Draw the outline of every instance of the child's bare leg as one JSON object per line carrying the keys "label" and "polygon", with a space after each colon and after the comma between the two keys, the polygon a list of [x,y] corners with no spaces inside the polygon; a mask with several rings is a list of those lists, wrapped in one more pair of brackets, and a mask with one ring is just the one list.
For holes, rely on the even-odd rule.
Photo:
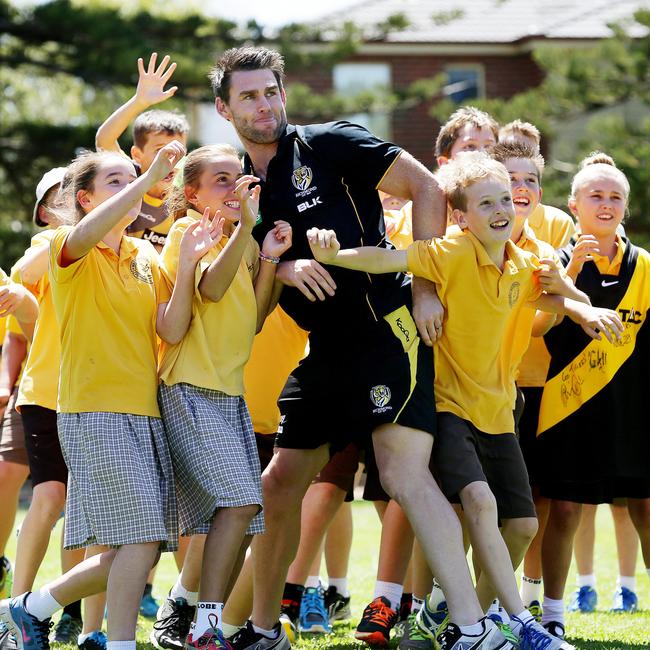
{"label": "child's bare leg", "polygon": [[188,536],[182,536],[179,538],[178,549],[174,553],[174,559],[179,573],[182,571],[191,538]]}
{"label": "child's bare leg", "polygon": [[238,627],[243,626],[251,615],[253,600],[253,562],[251,554],[248,554],[242,566],[241,570],[229,597],[228,597],[223,610],[223,622]]}
{"label": "child's bare leg", "polygon": [[189,540],[183,566],[179,578],[181,584],[187,591],[198,593],[200,584],[201,574],[203,563],[204,547],[206,539],[206,535],[192,535]]}
{"label": "child's bare leg", "polygon": [[117,551],[111,567],[106,588],[107,594],[108,616],[108,637],[110,641],[130,641],[134,640],[139,607],[147,577],[159,554],[159,541],[150,543],[128,544],[121,546]]}
{"label": "child's bare leg", "polygon": [[641,545],[642,553],[645,564],[646,570],[650,570],[650,499],[634,499],[628,498],[628,506],[630,517],[638,533]]}
{"label": "child's bare leg", "polygon": [[[95,595],[84,598],[83,603],[83,625],[82,634],[89,634],[94,631],[101,630],[103,622],[106,600],[106,593],[102,592]],[[85,549],[85,560],[110,550],[107,546],[94,545]]]}
{"label": "child's bare leg", "polygon": [[412,592],[414,597],[423,600],[430,591],[434,577],[418,541],[416,539],[414,542],[412,558]]}
{"label": "child's bare leg", "polygon": [[433,439],[431,435],[421,431],[391,424],[378,427],[373,433],[373,444],[382,483],[386,490],[404,509],[428,560],[446,595],[451,620],[459,625],[473,624],[483,616],[470,576],[465,556],[462,550],[462,539],[459,521],[448,502],[443,496],[434,480],[428,465],[431,454]]}
{"label": "child's bare leg", "polygon": [[[501,535],[505,543],[511,562],[511,568],[514,572],[520,565],[532,539],[533,539],[537,531],[537,519],[533,517],[522,517],[518,518],[502,519]],[[490,583],[485,574],[482,574],[478,581],[477,588],[477,594],[482,605],[487,602],[488,604],[493,600],[496,595],[495,587]]]}
{"label": "child's bare leg", "polygon": [[228,601],[237,582],[245,561],[247,555],[247,551],[252,541],[253,537],[252,535],[245,535],[238,551],[232,573],[225,592],[224,602]]}
{"label": "child's bare leg", "polygon": [[630,516],[627,504],[623,505],[615,504],[611,504],[611,510],[614,523],[619,567],[619,576],[624,577],[631,577],[635,576],[639,545],[639,536]]}
{"label": "child's bare leg", "polygon": [[582,508],[582,513],[579,526],[575,534],[574,543],[574,554],[577,568],[579,576],[590,576],[594,574],[594,565],[595,527],[595,520],[597,509],[597,505],[584,504]]}
{"label": "child's bare leg", "polygon": [[543,537],[547,522],[550,506],[550,501],[546,498],[536,494],[537,490],[533,489],[533,494],[538,522],[538,530],[527,551],[524,558],[524,566],[523,575],[529,578],[541,580],[542,576],[542,564],[541,553]]}
{"label": "child's bare leg", "polygon": [[331,582],[331,578],[345,578],[348,574],[349,560],[353,537],[353,521],[350,503],[344,502],[339,509],[328,529],[325,541],[324,551],[328,577]]}
{"label": "child's bare leg", "polygon": [[19,497],[22,486],[29,474],[29,466],[7,461],[0,461],[0,486],[2,486],[2,497],[3,507],[0,511],[0,556],[4,556],[6,545],[13,531],[18,504]]}
{"label": "child's bare leg", "polygon": [[46,553],[50,538],[52,528],[59,517],[65,505],[66,485],[58,481],[47,481],[34,486],[32,501],[26,516],[21,527],[17,545],[17,550],[12,595],[19,595],[32,589],[36,575]]}
{"label": "child's bare leg", "polygon": [[378,563],[377,580],[379,581],[403,585],[405,578],[413,547],[414,534],[406,514],[395,500],[391,500],[386,508],[382,524],[379,559]]}
{"label": "child's bare leg", "polygon": [[62,576],[49,583],[48,588],[53,598],[62,606],[66,605],[80,599],[106,591],[110,570],[117,553],[117,549],[112,549],[89,557]]}

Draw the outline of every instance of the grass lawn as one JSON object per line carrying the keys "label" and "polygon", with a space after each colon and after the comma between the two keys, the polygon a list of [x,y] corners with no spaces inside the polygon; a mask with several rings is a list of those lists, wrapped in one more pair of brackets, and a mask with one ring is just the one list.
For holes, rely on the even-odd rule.
{"label": "grass lawn", "polygon": [[[600,506],[597,519],[596,566],[600,599],[598,612],[590,615],[569,614],[567,621],[568,638],[578,648],[586,650],[650,650],[650,580],[646,574],[640,557],[637,566],[638,595],[642,611],[632,615],[614,615],[607,612],[615,586],[617,567],[614,534],[609,508]],[[355,528],[355,535],[350,567],[350,578],[354,623],[337,624],[334,635],[310,637],[305,635],[294,644],[294,648],[304,649],[328,648],[342,650],[367,647],[354,641],[352,633],[364,607],[372,596],[378,553],[379,529],[378,520],[371,505],[363,502],[355,502],[353,508]],[[48,554],[37,581],[36,587],[59,575],[58,544],[62,526],[58,522]],[[166,553],[160,562],[153,592],[159,601],[176,579],[176,570],[172,557]],[[148,639],[152,623],[141,618],[138,632],[139,650],[149,647]],[[15,539],[11,539],[8,551],[9,558],[15,555]],[[576,570],[572,569],[568,583],[572,584]]]}

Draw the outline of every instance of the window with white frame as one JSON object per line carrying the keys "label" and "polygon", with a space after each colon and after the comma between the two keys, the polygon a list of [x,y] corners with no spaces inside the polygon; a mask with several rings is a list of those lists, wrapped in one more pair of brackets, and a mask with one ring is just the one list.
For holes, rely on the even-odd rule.
{"label": "window with white frame", "polygon": [[[333,66],[333,87],[337,93],[347,97],[354,97],[366,91],[386,91],[391,89],[391,72],[390,65],[386,63],[344,63]],[[391,140],[390,117],[388,111],[378,108],[369,112],[350,114],[341,117],[367,128],[378,137],[387,140]]]}
{"label": "window with white frame", "polygon": [[455,64],[446,67],[445,71],[447,75],[447,82],[443,90],[443,94],[457,103],[465,103],[471,100],[485,97],[485,84],[484,69],[481,64]]}

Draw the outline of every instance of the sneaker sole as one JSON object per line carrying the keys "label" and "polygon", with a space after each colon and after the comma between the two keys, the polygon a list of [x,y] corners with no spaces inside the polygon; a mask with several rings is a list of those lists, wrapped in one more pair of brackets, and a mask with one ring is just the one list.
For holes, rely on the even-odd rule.
{"label": "sneaker sole", "polygon": [[301,625],[298,626],[298,632],[303,633],[310,634],[308,633],[325,634],[331,634],[331,629],[326,628],[323,624],[314,624],[308,627],[305,627]]}
{"label": "sneaker sole", "polygon": [[381,632],[376,632],[366,633],[357,631],[354,636],[356,640],[362,641],[369,645],[377,647],[388,647],[389,642]]}

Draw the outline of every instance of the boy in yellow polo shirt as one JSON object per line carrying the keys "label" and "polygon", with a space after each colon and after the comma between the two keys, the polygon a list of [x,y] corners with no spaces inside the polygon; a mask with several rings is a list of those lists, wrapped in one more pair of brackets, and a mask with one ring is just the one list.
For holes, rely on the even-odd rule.
{"label": "boy in yellow polo shirt", "polygon": [[526,517],[535,525],[535,514],[525,469],[514,431],[513,411],[515,394],[510,365],[513,346],[513,315],[531,302],[537,307],[568,315],[597,338],[596,328],[611,338],[620,330],[620,321],[614,312],[595,309],[572,300],[543,293],[536,278],[540,264],[536,257],[517,248],[509,239],[514,221],[509,175],[502,165],[483,154],[470,154],[445,166],[440,176],[455,218],[464,232],[441,239],[415,243],[406,251],[386,251],[370,247],[340,251],[334,231],[311,230],[307,234],[315,256],[320,262],[373,273],[386,273],[406,270],[435,282],[448,318],[436,349],[436,404],[439,415],[434,457],[443,492],[448,496],[461,498],[473,545],[486,575],[507,611],[512,615],[511,628],[525,650],[543,642],[549,650],[571,647],[549,635],[525,609],[517,591],[511,560],[498,528],[498,517]]}

